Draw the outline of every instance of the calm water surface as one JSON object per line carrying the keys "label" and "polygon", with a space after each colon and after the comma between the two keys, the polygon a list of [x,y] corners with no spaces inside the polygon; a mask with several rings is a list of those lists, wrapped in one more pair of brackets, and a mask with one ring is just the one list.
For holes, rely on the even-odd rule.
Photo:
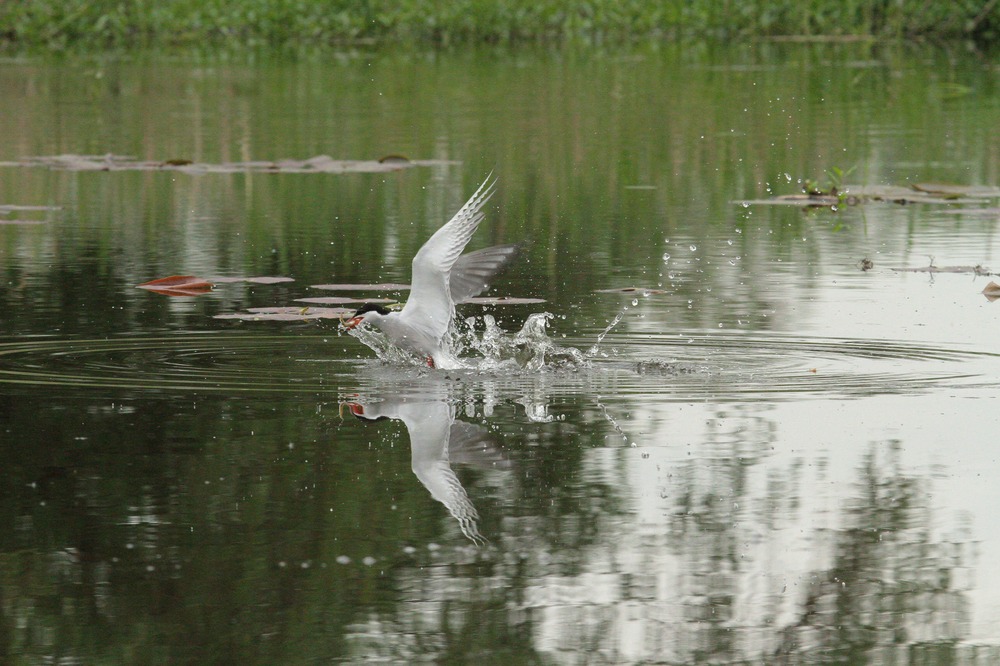
{"label": "calm water surface", "polygon": [[[983,55],[865,45],[762,45],[593,51],[352,52],[307,58],[138,55],[56,61],[8,57],[0,67],[0,661],[16,664],[438,662],[543,663],[991,663],[1000,659],[1000,452],[998,306],[980,293],[1000,267],[998,196],[906,204],[872,202],[830,210],[740,203],[799,191],[801,179],[828,185],[827,170],[842,169],[850,187],[944,183],[995,188],[1000,184],[1000,68]],[[508,372],[440,372],[385,363],[330,321],[238,321],[214,318],[256,307],[303,305],[298,298],[358,294],[314,289],[320,283],[407,282],[413,253],[493,169],[501,184],[472,248],[527,240],[523,259],[496,284],[496,295],[545,298],[544,305],[463,306],[465,316],[492,315],[511,334],[533,313],[550,311],[549,341],[587,351],[620,314],[588,364]],[[91,155],[210,164],[323,156],[371,160],[393,153],[434,163],[387,173],[214,173],[78,170],[26,164],[34,156]],[[280,276],[295,280],[276,284],[224,283],[201,297],[168,297],[134,286],[173,273],[212,277]],[[963,272],[906,272],[933,265]],[[661,292],[602,293],[626,286]]]}

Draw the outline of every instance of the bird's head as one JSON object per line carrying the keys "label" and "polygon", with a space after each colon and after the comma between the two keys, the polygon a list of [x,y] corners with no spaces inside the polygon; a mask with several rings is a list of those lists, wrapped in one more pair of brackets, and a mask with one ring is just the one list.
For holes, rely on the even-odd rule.
{"label": "bird's head", "polygon": [[391,314],[391,310],[381,305],[372,303],[366,303],[359,308],[352,316],[343,323],[345,329],[350,330],[354,328],[367,320]]}

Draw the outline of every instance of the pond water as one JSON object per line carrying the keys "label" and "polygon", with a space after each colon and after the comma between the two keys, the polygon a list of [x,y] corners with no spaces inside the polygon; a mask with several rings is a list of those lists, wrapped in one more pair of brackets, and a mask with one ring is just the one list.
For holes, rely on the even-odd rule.
{"label": "pond water", "polygon": [[[613,50],[356,51],[303,57],[146,54],[0,61],[0,554],[0,660],[11,663],[322,663],[334,661],[544,663],[992,663],[1000,659],[1000,445],[998,307],[981,293],[999,271],[1000,67],[983,54],[861,44],[761,44],[741,47],[669,46]],[[258,307],[308,307],[299,298],[387,294],[314,288],[318,284],[408,283],[410,257],[492,171],[499,186],[471,248],[523,241],[523,256],[495,285],[492,295],[543,298],[545,304],[462,305],[462,317],[492,316],[511,335],[534,313],[548,312],[547,344],[591,352],[587,363],[565,367],[551,350],[543,363],[515,371],[443,371],[384,362],[332,320],[257,321],[216,318]],[[935,202],[837,201],[832,208],[747,202],[800,193],[805,179],[844,191],[925,184]],[[222,165],[321,157],[352,161],[400,155],[419,162],[380,172],[370,162],[349,173]],[[277,283],[223,282],[200,296],[169,296],[134,287],[175,273],[206,278],[285,277]],[[175,166],[140,169],[126,158]]]}

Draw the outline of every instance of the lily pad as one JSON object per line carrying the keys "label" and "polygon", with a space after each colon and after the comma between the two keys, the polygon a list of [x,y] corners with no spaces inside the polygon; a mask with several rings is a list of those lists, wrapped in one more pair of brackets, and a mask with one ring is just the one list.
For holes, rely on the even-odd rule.
{"label": "lily pad", "polygon": [[215,286],[204,279],[188,275],[176,275],[150,281],[136,286],[138,288],[145,289],[158,294],[177,297],[181,296],[185,297],[205,295]]}
{"label": "lily pad", "polygon": [[1000,218],[1000,207],[990,207],[988,208],[964,208],[953,210],[949,210],[943,211],[944,214],[957,215],[969,217],[990,219],[991,218]]}
{"label": "lily pad", "polygon": [[821,207],[845,205],[853,205],[875,201],[902,204],[916,203],[931,204],[976,203],[985,199],[1000,198],[1000,188],[993,187],[919,183],[908,186],[876,185],[852,186],[843,186],[839,196],[827,194],[795,194],[779,195],[771,198],[738,200],[732,202],[741,205],[786,205],[806,207]]}
{"label": "lily pad", "polygon": [[353,314],[354,310],[346,308],[300,307],[261,307],[259,308],[252,308],[245,312],[219,314],[214,316],[215,319],[228,319],[252,321],[295,321],[317,319],[338,319]]}
{"label": "lily pad", "polygon": [[212,163],[200,163],[181,158],[173,158],[162,161],[139,160],[133,157],[110,154],[102,155],[84,155],[67,154],[63,155],[27,157],[16,161],[0,162],[0,166],[13,167],[40,167],[58,170],[81,171],[179,171],[189,173],[229,173],[252,172],[281,173],[382,173],[418,166],[438,166],[456,163],[448,160],[338,160],[326,155],[321,155],[306,159],[281,159],[270,161],[255,161]]}
{"label": "lily pad", "polygon": [[57,206],[35,205],[0,204],[0,215],[5,215],[15,211],[43,211],[58,210],[61,208]]}
{"label": "lily pad", "polygon": [[930,274],[943,273],[970,274],[982,276],[998,275],[989,269],[980,265],[972,266],[944,266],[940,267],[932,265],[923,267],[907,268],[893,268],[892,270],[898,272],[932,273]]}
{"label": "lily pad", "polygon": [[293,278],[286,277],[266,276],[261,276],[257,277],[216,277],[212,278],[212,282],[217,283],[232,283],[247,282],[257,284],[273,284],[289,282],[294,282]]}
{"label": "lily pad", "polygon": [[734,201],[732,203],[743,205],[783,205],[801,207],[826,207],[840,205],[840,197],[829,195],[793,194],[776,196],[768,199],[750,199]]}
{"label": "lily pad", "polygon": [[1000,188],[981,186],[972,186],[956,184],[932,183],[915,183],[910,185],[914,190],[934,196],[941,197],[948,199],[969,198],[987,198],[1000,197]]}
{"label": "lily pad", "polygon": [[464,304],[492,305],[540,304],[546,302],[545,299],[526,297],[513,297],[499,296],[497,297],[479,297],[469,298],[461,302]]}
{"label": "lily pad", "polygon": [[614,288],[595,290],[595,293],[632,294],[640,294],[644,296],[653,295],[666,294],[667,290],[660,289],[637,287],[631,287]]}
{"label": "lily pad", "polygon": [[9,225],[13,226],[22,225],[38,225],[45,224],[45,221],[41,220],[33,220],[11,219],[0,219],[0,225]]}
{"label": "lily pad", "polygon": [[375,303],[389,303],[396,302],[392,299],[384,298],[358,298],[339,296],[331,296],[327,297],[308,297],[295,299],[296,302],[312,303],[319,304],[352,304]]}
{"label": "lily pad", "polygon": [[408,290],[412,287],[408,284],[392,283],[382,283],[380,284],[326,284],[310,285],[310,288],[326,290],[351,291],[395,291]]}

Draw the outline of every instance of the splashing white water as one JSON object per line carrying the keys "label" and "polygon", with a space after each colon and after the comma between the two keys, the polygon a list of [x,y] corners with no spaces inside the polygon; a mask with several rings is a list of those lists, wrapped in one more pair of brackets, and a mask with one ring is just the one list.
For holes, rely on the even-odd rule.
{"label": "splashing white water", "polygon": [[[511,335],[499,326],[493,316],[469,317],[449,332],[449,342],[454,353],[462,359],[469,369],[484,372],[499,372],[514,371],[537,372],[549,370],[587,368],[591,362],[584,353],[573,347],[562,347],[547,336],[548,321],[554,318],[551,313],[544,312],[530,315],[516,334]],[[379,360],[392,364],[425,365],[426,360],[393,345],[382,332],[367,326],[360,326],[350,330],[350,334],[374,351]],[[478,356],[469,356],[470,352]]]}

